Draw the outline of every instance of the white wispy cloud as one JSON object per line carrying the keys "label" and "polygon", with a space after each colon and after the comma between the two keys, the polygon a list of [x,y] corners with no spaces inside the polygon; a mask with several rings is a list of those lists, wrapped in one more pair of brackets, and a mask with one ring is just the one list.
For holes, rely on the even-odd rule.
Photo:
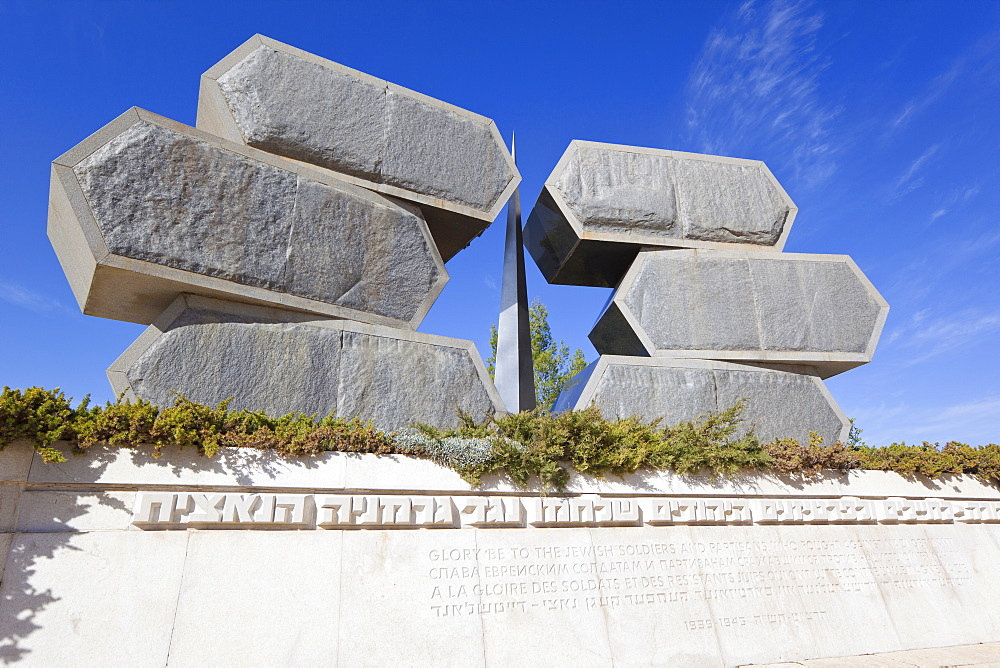
{"label": "white wispy cloud", "polygon": [[836,171],[838,148],[831,140],[831,123],[840,114],[840,108],[824,104],[819,93],[819,78],[826,65],[816,54],[817,35],[823,25],[823,16],[810,2],[793,0],[751,0],[741,5],[722,25],[710,34],[689,77],[686,93],[686,126],[689,140],[699,151],[755,158],[766,156],[770,162],[783,162],[799,178],[812,186],[823,181]]}
{"label": "white wispy cloud", "polygon": [[954,439],[964,440],[975,446],[998,441],[1000,430],[1000,397],[991,396],[962,403],[929,409],[916,409],[905,404],[891,404],[881,403],[855,411],[856,424],[862,429],[861,438],[870,445],[886,445],[890,443],[904,441],[913,445],[925,441],[944,443]]}
{"label": "white wispy cloud", "polygon": [[942,198],[937,207],[930,215],[929,220],[931,223],[944,216],[952,213],[962,208],[976,196],[981,190],[981,186],[975,185],[976,186],[961,187],[954,189]]}
{"label": "white wispy cloud", "polygon": [[987,227],[978,233],[970,232],[965,236],[948,238],[932,252],[913,254],[905,264],[900,264],[892,274],[892,282],[884,287],[887,293],[905,297],[909,303],[918,304],[939,301],[938,291],[942,285],[956,285],[969,280],[969,267],[992,267],[995,263],[997,253],[1000,249],[1000,231],[987,220]]}
{"label": "white wispy cloud", "polygon": [[941,98],[963,73],[967,66],[968,56],[962,56],[955,61],[947,71],[939,75],[932,80],[921,94],[912,98],[906,102],[900,112],[891,119],[887,133],[892,134],[904,128],[915,115]]}
{"label": "white wispy cloud", "polygon": [[38,313],[48,313],[58,311],[76,313],[60,301],[14,283],[4,281],[0,281],[0,300],[19,307]]}
{"label": "white wispy cloud", "polygon": [[940,150],[941,144],[939,143],[931,146],[924,150],[917,158],[913,160],[898,178],[893,182],[891,197],[893,199],[898,199],[920,187],[923,183],[923,176],[920,174],[926,165]]}
{"label": "white wispy cloud", "polygon": [[991,336],[1000,331],[1000,312],[992,313],[974,309],[968,309],[935,317],[929,317],[929,309],[925,309],[912,315],[909,320],[895,329],[885,340],[885,346],[895,346],[908,351],[905,366],[910,366],[955,349],[963,347],[986,336]]}
{"label": "white wispy cloud", "polygon": [[959,424],[967,424],[969,418],[975,418],[984,415],[1000,415],[1000,397],[995,397],[947,407],[930,416],[926,416],[924,422],[937,428],[948,427]]}
{"label": "white wispy cloud", "polygon": [[1000,32],[992,32],[971,45],[961,54],[953,60],[946,70],[936,76],[918,93],[905,102],[899,112],[890,119],[886,128],[886,135],[890,136],[902,130],[923,111],[945,97],[953,87],[967,80],[971,82],[981,81],[983,73],[995,70],[1000,50]]}

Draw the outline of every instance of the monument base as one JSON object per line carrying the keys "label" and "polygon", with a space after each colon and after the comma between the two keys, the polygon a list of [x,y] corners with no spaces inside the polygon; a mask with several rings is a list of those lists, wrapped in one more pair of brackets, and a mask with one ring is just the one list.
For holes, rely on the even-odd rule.
{"label": "monument base", "polygon": [[24,442],[0,451],[0,546],[7,554],[0,594],[0,657],[9,664],[97,666],[636,665],[705,666],[741,665],[1000,641],[1000,491],[966,476],[931,480],[880,472],[831,473],[809,481],[762,476],[710,480],[656,473],[602,481],[577,476],[565,496],[517,489],[499,479],[473,489],[452,472],[425,461],[400,457],[336,454],[292,461],[259,451],[229,451],[209,460],[190,450],[168,450],[158,459],[143,449],[98,449],[62,464],[44,464]]}

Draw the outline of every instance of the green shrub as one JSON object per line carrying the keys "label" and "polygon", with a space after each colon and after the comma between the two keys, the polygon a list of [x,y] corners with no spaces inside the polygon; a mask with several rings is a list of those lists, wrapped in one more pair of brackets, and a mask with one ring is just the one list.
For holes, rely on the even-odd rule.
{"label": "green shrub", "polygon": [[801,444],[794,439],[778,439],[763,446],[772,459],[771,469],[784,474],[815,475],[825,469],[838,469],[842,470],[860,467],[860,462],[855,451],[839,441],[831,445],[823,445],[823,439],[815,432],[811,432],[809,444]]}
{"label": "green shrub", "polygon": [[78,413],[87,411],[89,397],[85,397],[77,409],[72,408],[69,401],[59,389],[47,390],[37,387],[28,388],[22,392],[5,386],[0,394],[0,448],[13,440],[24,439],[31,441],[46,462],[66,461],[59,451],[48,446],[57,441],[76,439],[75,429]]}
{"label": "green shrub", "polygon": [[458,429],[442,430],[419,424],[419,430],[442,445],[449,438],[478,438],[492,444],[492,454],[465,461],[459,461],[452,465],[468,482],[478,484],[485,475],[506,474],[516,485],[525,486],[532,477],[538,477],[544,488],[563,489],[568,481],[570,467],[584,474],[600,477],[610,474],[622,476],[641,469],[670,470],[683,474],[706,470],[719,474],[730,474],[742,469],[765,468],[771,461],[752,432],[736,437],[743,401],[728,410],[705,416],[699,420],[662,428],[658,421],[646,423],[634,417],[614,421],[604,420],[596,407],[554,414],[542,411],[527,412],[486,419],[478,424],[464,416]]}
{"label": "green shrub", "polygon": [[970,474],[990,484],[1000,480],[1000,446],[993,444],[977,447],[955,442],[909,446],[903,443],[878,448],[864,444],[856,429],[848,443],[825,444],[815,433],[805,445],[788,438],[761,444],[753,432],[740,430],[745,399],[727,410],[670,426],[630,418],[606,421],[596,407],[553,414],[542,410],[477,420],[460,413],[458,428],[445,430],[422,424],[389,435],[360,420],[295,413],[276,418],[256,411],[229,411],[227,400],[212,408],[178,396],[173,406],[161,409],[145,401],[120,401],[91,407],[86,397],[75,409],[61,391],[33,387],[22,391],[5,387],[0,395],[0,448],[20,438],[30,441],[46,462],[66,461],[52,443],[65,440],[78,454],[97,444],[118,447],[150,446],[157,457],[164,447],[193,447],[210,458],[224,448],[240,447],[273,450],[285,456],[307,456],[329,451],[403,455],[426,458],[455,470],[466,480],[476,485],[487,475],[505,475],[522,488],[536,477],[545,489],[564,490],[572,470],[595,477],[628,475],[641,470],[728,475],[745,470],[809,476],[826,469],[859,469],[894,471],[904,475]]}

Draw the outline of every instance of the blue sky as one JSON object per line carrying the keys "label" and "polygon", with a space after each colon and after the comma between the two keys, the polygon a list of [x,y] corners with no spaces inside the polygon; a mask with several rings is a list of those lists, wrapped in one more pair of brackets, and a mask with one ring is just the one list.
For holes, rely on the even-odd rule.
{"label": "blue sky", "polygon": [[[977,444],[1000,441],[1000,188],[1000,2],[957,2],[533,2],[59,2],[0,0],[0,35],[5,47],[0,77],[0,385],[59,387],[74,397],[113,398],[103,370],[142,332],[142,326],[81,315],[45,236],[49,162],[132,105],[194,125],[200,74],[256,32],[494,118],[504,135],[517,131],[522,204],[527,210],[570,140],[580,139],[763,159],[800,208],[785,251],[850,254],[892,306],[874,362],[828,381],[834,395],[871,443],[957,440]],[[488,356],[488,327],[497,317],[503,234],[501,221],[447,265],[452,278],[420,330],[472,340]],[[529,292],[547,303],[556,337],[597,357],[586,338],[609,290],[547,285],[529,260]]]}

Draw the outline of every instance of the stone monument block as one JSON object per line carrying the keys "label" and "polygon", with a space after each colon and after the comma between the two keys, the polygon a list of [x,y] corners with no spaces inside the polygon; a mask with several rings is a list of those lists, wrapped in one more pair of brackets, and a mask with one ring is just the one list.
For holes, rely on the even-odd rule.
{"label": "stone monument block", "polygon": [[359,185],[415,203],[423,212],[443,258],[447,260],[478,236],[496,217],[518,183],[520,175],[492,120],[308,53],[257,34],[202,75],[197,126],[214,134],[283,156],[331,170]]}
{"label": "stone monument block", "polygon": [[714,156],[573,140],[549,177],[525,226],[525,244],[549,283],[611,287],[616,285],[641,247],[726,248],[752,247],[763,250],[781,251],[798,210],[763,162]]}
{"label": "stone monument block", "polygon": [[824,379],[870,361],[888,313],[888,305],[848,256],[735,251],[672,250],[642,250],[590,334],[590,339],[601,354],[645,355],[812,365]]}
{"label": "stone monument block", "polygon": [[645,420],[661,418],[664,425],[693,420],[707,413],[728,409],[742,398],[749,399],[743,414],[744,424],[752,428],[763,442],[779,438],[794,438],[803,443],[808,442],[810,432],[815,431],[828,443],[847,439],[850,424],[819,377],[807,367],[792,367],[782,370],[754,365],[702,360],[604,355],[568,382],[553,410],[582,409],[596,403],[606,419],[619,419],[635,415]]}
{"label": "stone monument block", "polygon": [[162,407],[174,404],[177,392],[190,400],[213,405],[232,396],[231,409],[259,410],[276,417],[292,412],[360,418],[388,431],[423,422],[445,427],[457,425],[457,408],[477,416],[503,412],[503,405],[472,342],[343,320],[318,319],[307,314],[182,294],[107,370],[115,394],[146,400]]}
{"label": "stone monument block", "polygon": [[151,323],[182,292],[216,296],[390,326],[416,328],[449,278],[418,208],[385,197],[296,162],[232,142],[139,109],[132,109],[53,162],[49,212],[49,237],[85,314],[145,324]]}

